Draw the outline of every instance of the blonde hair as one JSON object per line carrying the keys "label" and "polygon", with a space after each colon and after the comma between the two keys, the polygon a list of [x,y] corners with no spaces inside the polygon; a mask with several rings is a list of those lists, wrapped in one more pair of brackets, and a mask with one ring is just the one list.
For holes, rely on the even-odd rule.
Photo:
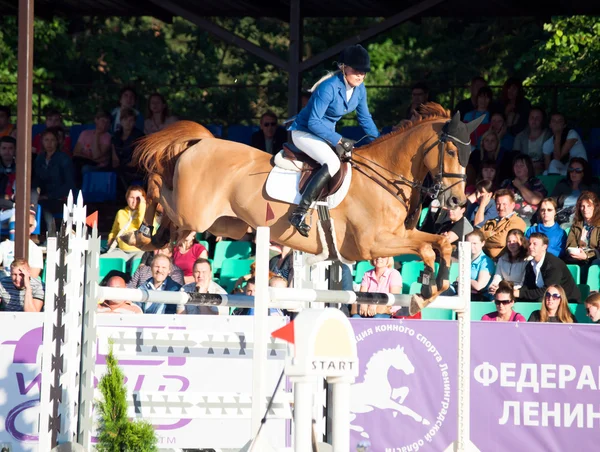
{"label": "blonde hair", "polygon": [[540,313],[540,322],[548,322],[549,314],[546,305],[546,300],[545,298],[549,288],[555,288],[559,293],[561,297],[556,313],[556,316],[561,323],[573,323],[573,320],[571,312],[569,308],[568,301],[566,293],[564,289],[561,285],[551,284],[547,288],[542,301]]}
{"label": "blonde hair", "polygon": [[484,153],[485,155],[484,147],[484,143],[485,139],[489,136],[494,136],[496,139],[497,145],[493,155],[494,159],[497,159],[500,149],[500,140],[498,135],[495,131],[490,128],[483,134],[481,138],[480,153],[480,157],[483,162],[484,158]]}
{"label": "blonde hair", "polygon": [[[388,262],[387,260],[386,266],[389,268],[394,268],[394,258],[392,257],[388,257]],[[372,264],[375,268],[375,260],[376,258],[370,260],[371,266]]]}
{"label": "blonde hair", "polygon": [[320,78],[308,91],[312,93],[316,90],[319,85],[326,80],[327,80],[340,73],[342,70],[343,65],[339,65],[340,69],[336,71],[328,71],[327,74]]}

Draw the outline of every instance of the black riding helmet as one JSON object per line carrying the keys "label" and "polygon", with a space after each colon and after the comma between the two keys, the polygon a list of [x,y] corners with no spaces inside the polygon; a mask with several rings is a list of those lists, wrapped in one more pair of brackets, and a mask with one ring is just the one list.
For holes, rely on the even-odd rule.
{"label": "black riding helmet", "polygon": [[351,46],[344,49],[340,55],[339,62],[356,70],[360,72],[370,72],[370,59],[369,55],[367,51],[364,47],[359,44]]}

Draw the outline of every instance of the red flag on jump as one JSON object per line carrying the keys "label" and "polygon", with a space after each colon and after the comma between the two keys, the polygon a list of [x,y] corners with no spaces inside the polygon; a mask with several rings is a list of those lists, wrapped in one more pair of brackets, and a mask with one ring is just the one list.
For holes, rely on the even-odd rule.
{"label": "red flag on jump", "polygon": [[296,343],[295,342],[294,323],[293,320],[283,327],[279,329],[272,332],[271,335],[272,337],[281,339],[292,344]]}
{"label": "red flag on jump", "polygon": [[95,211],[95,212],[89,215],[86,219],[86,225],[90,227],[93,227],[95,223],[97,226],[98,222],[98,211]]}

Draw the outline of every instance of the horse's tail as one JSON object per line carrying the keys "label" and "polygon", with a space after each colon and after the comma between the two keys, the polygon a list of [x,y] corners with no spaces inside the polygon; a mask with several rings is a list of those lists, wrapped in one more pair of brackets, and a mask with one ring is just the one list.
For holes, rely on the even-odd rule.
{"label": "horse's tail", "polygon": [[160,176],[165,184],[171,188],[175,164],[180,155],[193,144],[203,138],[213,137],[212,133],[200,124],[190,121],[178,121],[166,127],[162,130],[144,137],[137,141],[133,156],[133,161],[140,167],[144,169],[150,174],[156,174]]}

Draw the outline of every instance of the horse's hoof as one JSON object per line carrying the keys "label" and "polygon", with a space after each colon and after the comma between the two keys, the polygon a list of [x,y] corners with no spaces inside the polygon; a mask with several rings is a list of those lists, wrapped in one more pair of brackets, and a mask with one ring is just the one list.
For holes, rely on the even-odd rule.
{"label": "horse's hoof", "polygon": [[416,314],[421,311],[425,304],[425,301],[423,297],[422,297],[418,294],[413,294],[411,298],[411,301],[409,309],[409,315],[412,316]]}

